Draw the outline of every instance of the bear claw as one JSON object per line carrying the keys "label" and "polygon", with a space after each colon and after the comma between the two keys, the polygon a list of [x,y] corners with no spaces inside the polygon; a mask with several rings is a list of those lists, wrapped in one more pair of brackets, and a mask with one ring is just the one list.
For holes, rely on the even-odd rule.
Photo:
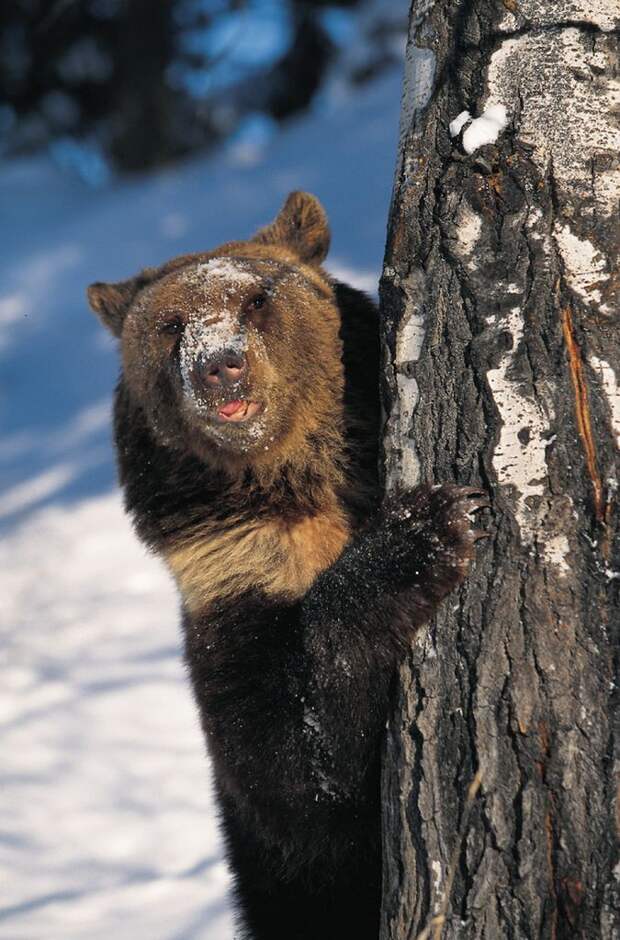
{"label": "bear claw", "polygon": [[438,597],[446,594],[458,585],[465,577],[473,560],[475,543],[480,539],[489,537],[489,533],[473,523],[473,513],[490,508],[489,496],[478,487],[445,484],[431,486],[423,485],[410,492],[401,495],[392,517],[404,540],[398,553],[402,558],[409,557],[414,569],[420,571],[427,567],[427,577]]}

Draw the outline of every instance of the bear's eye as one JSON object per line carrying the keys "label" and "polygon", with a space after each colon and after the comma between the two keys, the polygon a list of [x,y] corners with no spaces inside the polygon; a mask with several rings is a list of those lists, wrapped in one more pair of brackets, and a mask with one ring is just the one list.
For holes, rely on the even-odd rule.
{"label": "bear's eye", "polygon": [[174,336],[180,334],[183,330],[183,322],[179,316],[174,316],[165,321],[160,327],[159,332],[162,334]]}
{"label": "bear's eye", "polygon": [[265,305],[266,301],[266,296],[262,293],[255,296],[250,302],[249,306],[253,309],[261,309]]}

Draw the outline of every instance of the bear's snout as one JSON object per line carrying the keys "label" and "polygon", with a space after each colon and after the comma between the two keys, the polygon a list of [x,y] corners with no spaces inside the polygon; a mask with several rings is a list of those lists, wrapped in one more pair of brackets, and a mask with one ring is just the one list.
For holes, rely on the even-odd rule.
{"label": "bear's snout", "polygon": [[248,364],[244,353],[228,347],[207,353],[203,351],[190,359],[186,355],[182,363],[182,371],[186,385],[200,399],[214,402],[232,389],[240,387],[248,378]]}
{"label": "bear's snout", "polygon": [[231,350],[222,350],[216,355],[209,357],[201,357],[196,366],[194,372],[197,379],[208,389],[226,388],[240,381],[244,376],[247,369],[247,362],[245,356]]}

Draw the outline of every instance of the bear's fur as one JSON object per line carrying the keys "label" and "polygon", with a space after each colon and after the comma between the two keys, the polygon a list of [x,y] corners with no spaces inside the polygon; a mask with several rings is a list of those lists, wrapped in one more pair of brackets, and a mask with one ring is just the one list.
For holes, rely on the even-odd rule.
{"label": "bear's fur", "polygon": [[244,935],[261,940],[377,940],[381,894],[379,754],[394,669],[414,633],[466,574],[476,537],[467,514],[485,503],[476,490],[453,486],[421,487],[380,508],[378,446],[380,425],[378,316],[375,305],[363,294],[330,278],[320,267],[329,247],[329,232],[324,211],[314,197],[293,192],[275,221],[248,241],[227,243],[211,252],[180,257],[119,284],[92,284],[89,303],[121,342],[123,368],[115,403],[115,431],[121,484],[139,536],[165,559],[177,582],[182,600],[186,658],[210,753]]}

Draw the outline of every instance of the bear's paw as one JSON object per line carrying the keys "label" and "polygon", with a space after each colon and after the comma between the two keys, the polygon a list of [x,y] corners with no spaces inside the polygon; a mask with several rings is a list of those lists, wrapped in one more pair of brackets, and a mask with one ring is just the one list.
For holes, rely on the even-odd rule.
{"label": "bear's paw", "polygon": [[444,596],[460,584],[466,577],[473,559],[476,541],[489,534],[475,526],[473,513],[490,506],[486,493],[476,487],[445,484],[440,485],[422,485],[410,492],[402,494],[390,506],[388,512],[392,559],[402,573],[406,567],[412,584],[428,589],[436,600]]}

